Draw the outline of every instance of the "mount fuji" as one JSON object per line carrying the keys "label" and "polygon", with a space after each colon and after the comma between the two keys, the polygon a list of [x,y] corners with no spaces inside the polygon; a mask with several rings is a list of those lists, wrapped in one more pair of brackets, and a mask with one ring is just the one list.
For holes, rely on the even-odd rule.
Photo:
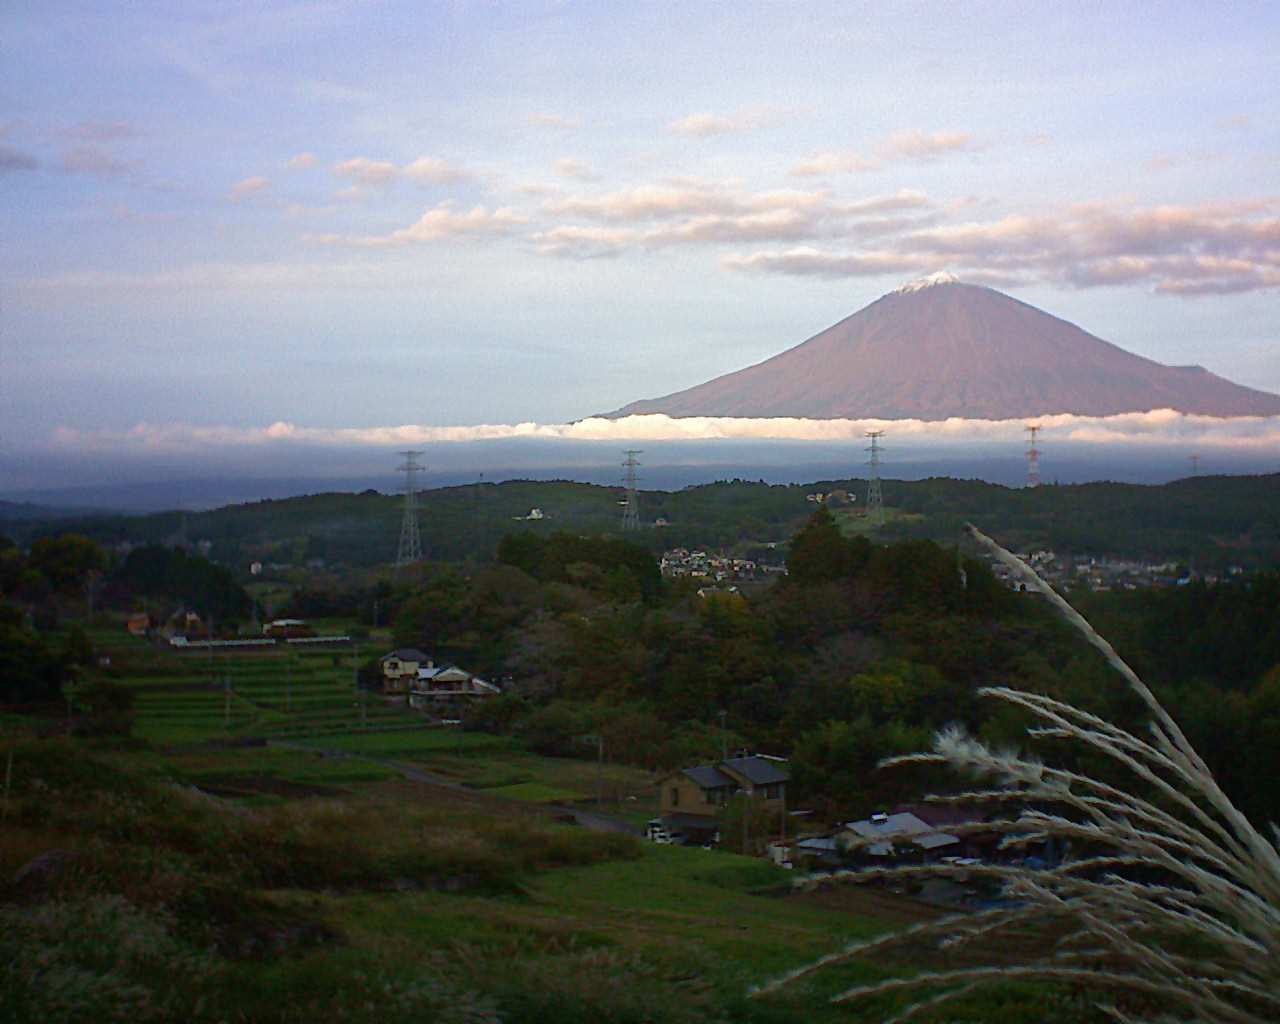
{"label": "mount fuji", "polygon": [[1164,409],[1220,417],[1280,415],[1280,396],[1238,385],[1197,366],[1170,366],[1130,353],[1068,322],[990,288],[965,284],[948,274],[937,274],[906,284],[800,344],[758,364],[663,397],[637,401],[605,415],[612,418],[649,413],[689,416],[914,419],[939,420],[951,417],[1005,419],[1065,413],[1093,416]]}

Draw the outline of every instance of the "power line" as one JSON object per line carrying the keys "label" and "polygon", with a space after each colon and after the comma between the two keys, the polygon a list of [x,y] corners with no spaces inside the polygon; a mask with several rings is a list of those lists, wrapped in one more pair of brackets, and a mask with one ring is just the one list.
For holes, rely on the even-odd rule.
{"label": "power line", "polygon": [[621,526],[623,531],[639,530],[639,514],[637,489],[638,477],[638,456],[642,454],[641,450],[626,450],[626,460],[623,464],[625,471],[624,479],[625,497],[620,503],[623,508]]}
{"label": "power line", "polygon": [[865,450],[870,453],[869,466],[870,470],[868,482],[866,504],[866,515],[875,526],[883,524],[884,514],[880,474],[880,455],[883,450],[878,440],[885,435],[883,430],[865,432],[872,444]]}
{"label": "power line", "polygon": [[405,464],[398,467],[398,471],[406,473],[402,524],[396,566],[403,567],[421,561],[422,556],[416,503],[417,495],[416,473],[421,468],[416,461],[416,457],[424,453],[420,451],[403,451],[399,453],[405,457]]}

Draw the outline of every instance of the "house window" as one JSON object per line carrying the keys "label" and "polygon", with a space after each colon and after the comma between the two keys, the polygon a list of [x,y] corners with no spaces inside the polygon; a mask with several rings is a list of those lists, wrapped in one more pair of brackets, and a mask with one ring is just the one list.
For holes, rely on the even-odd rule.
{"label": "house window", "polygon": [[671,806],[675,807],[679,805],[679,787],[672,787],[670,793],[670,802]]}

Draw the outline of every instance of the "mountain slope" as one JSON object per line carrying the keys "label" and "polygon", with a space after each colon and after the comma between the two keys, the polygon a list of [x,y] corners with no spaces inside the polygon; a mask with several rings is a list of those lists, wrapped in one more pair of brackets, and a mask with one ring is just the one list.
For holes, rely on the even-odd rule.
{"label": "mountain slope", "polygon": [[1071,324],[989,288],[961,284],[948,275],[935,275],[892,292],[801,344],[763,362],[664,397],[634,402],[608,415],[614,417],[645,413],[692,416],[943,419],[949,417],[1001,419],[1064,413],[1098,416],[1163,408],[1215,416],[1280,415],[1280,396],[1234,384],[1198,366],[1172,367],[1129,353]]}

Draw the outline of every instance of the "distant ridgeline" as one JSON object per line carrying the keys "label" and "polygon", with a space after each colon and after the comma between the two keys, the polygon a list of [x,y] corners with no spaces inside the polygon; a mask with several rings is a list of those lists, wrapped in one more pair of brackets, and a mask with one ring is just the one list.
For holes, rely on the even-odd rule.
{"label": "distant ridgeline", "polygon": [[[969,520],[1015,549],[1045,548],[1072,555],[1120,556],[1192,564],[1201,573],[1280,566],[1280,473],[1260,476],[1204,476],[1157,486],[1104,483],[1015,488],[969,480],[883,481],[884,506],[907,515],[891,515],[872,539],[928,538],[953,544]],[[21,544],[43,535],[79,531],[105,546],[185,540],[223,564],[265,563],[371,566],[394,560],[401,521],[401,499],[368,491],[358,494],[324,494],[230,506],[207,512],[10,519],[0,529]],[[511,481],[427,490],[419,495],[422,547],[427,559],[458,562],[491,560],[503,535],[525,531],[594,534],[620,530],[619,494],[616,488],[564,481]],[[691,487],[675,492],[640,492],[641,529],[629,538],[656,551],[679,546],[743,551],[766,561],[782,561],[781,545],[802,526],[815,507],[810,495],[845,490],[856,497],[865,494],[865,480],[827,480],[805,485],[776,485],[738,480]],[[860,530],[856,502],[838,513]],[[542,518],[528,516],[533,507],[542,510]]]}

